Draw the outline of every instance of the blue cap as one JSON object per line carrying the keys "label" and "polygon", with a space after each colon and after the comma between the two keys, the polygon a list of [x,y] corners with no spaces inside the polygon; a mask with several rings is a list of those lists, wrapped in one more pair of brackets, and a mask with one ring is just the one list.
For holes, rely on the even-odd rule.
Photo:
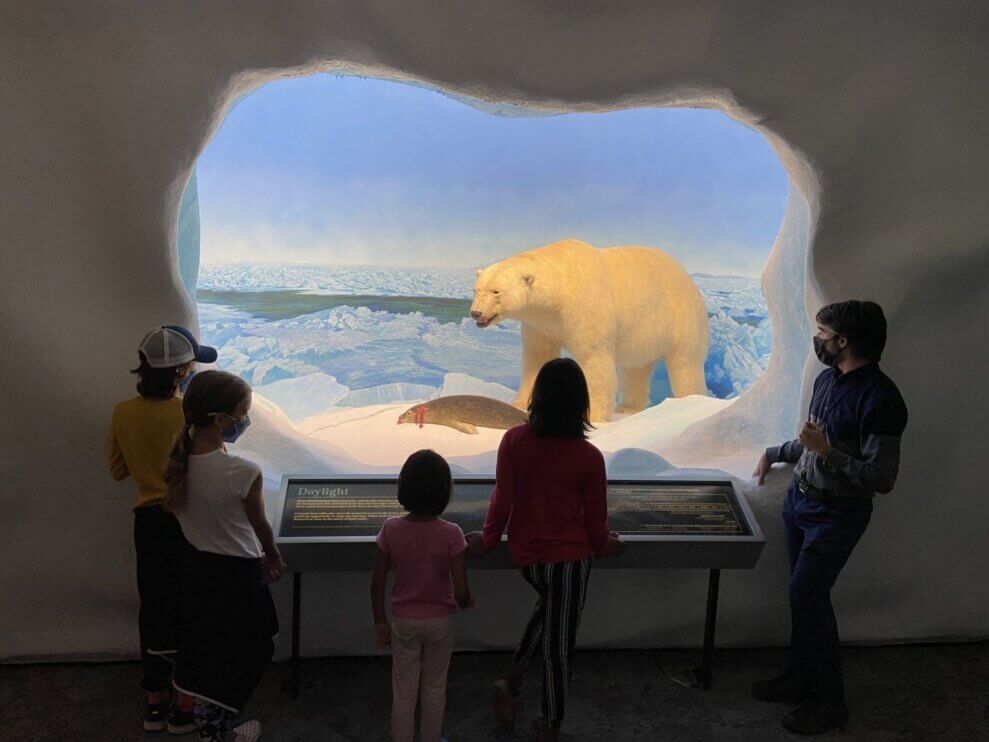
{"label": "blue cap", "polygon": [[163,329],[169,329],[179,333],[187,339],[191,346],[194,354],[194,360],[201,363],[215,363],[218,357],[218,353],[216,349],[210,346],[200,345],[193,334],[186,328],[179,326],[167,325]]}

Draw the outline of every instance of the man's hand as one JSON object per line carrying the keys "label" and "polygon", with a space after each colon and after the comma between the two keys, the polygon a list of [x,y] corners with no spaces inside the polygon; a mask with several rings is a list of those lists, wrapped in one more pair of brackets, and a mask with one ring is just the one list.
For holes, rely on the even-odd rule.
{"label": "man's hand", "polygon": [[757,478],[758,485],[762,485],[764,483],[765,479],[772,467],[765,452],[763,452],[752,475],[752,476]]}
{"label": "man's hand", "polygon": [[626,544],[620,540],[620,535],[616,532],[610,532],[608,540],[603,553],[603,558],[609,558],[617,556],[623,553],[626,549]]}
{"label": "man's hand", "polygon": [[472,557],[483,557],[487,551],[484,541],[482,532],[471,532],[465,536],[468,546],[467,550],[469,555]]}
{"label": "man's hand", "polygon": [[390,647],[391,643],[390,627],[387,622],[380,622],[375,624],[375,645],[380,648],[385,648]]}
{"label": "man's hand", "polygon": [[263,581],[267,584],[273,583],[280,579],[287,567],[279,552],[271,554],[265,554],[262,566],[262,571]]}
{"label": "man's hand", "polygon": [[830,445],[826,435],[822,429],[816,424],[808,421],[804,423],[799,435],[799,439],[804,448],[812,451],[822,458],[826,458],[830,452]]}

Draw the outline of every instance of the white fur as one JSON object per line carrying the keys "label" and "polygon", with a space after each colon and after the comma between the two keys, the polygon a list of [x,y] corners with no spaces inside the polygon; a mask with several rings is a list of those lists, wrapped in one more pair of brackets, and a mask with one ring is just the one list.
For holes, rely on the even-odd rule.
{"label": "white fur", "polygon": [[659,249],[630,246],[598,249],[579,240],[565,240],[515,255],[478,272],[471,312],[481,327],[514,318],[522,323],[522,381],[514,405],[526,407],[538,369],[565,349],[581,366],[588,380],[592,421],[608,421],[615,410],[616,392],[621,385],[621,412],[637,412],[649,406],[648,389],[655,363],[665,361],[675,397],[707,393],[703,369],[708,343],[708,322],[705,304],[693,280],[676,260]]}

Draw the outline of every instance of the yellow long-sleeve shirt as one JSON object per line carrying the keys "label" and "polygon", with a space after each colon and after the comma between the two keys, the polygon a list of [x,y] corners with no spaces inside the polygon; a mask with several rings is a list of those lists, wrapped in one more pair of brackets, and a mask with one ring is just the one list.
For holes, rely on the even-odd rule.
{"label": "yellow long-sleeve shirt", "polygon": [[174,441],[184,425],[181,397],[164,400],[138,396],[115,405],[112,415],[109,440],[109,467],[113,479],[119,481],[131,476],[138,487],[136,508],[159,503],[163,500],[167,489],[163,477]]}

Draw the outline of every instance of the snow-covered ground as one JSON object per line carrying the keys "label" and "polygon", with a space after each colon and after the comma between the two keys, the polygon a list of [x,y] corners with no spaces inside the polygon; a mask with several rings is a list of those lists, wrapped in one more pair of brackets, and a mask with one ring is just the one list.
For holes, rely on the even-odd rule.
{"label": "snow-covered ground", "polygon": [[[421,312],[397,313],[343,305],[286,319],[266,320],[225,305],[200,303],[199,311],[202,340],[220,349],[218,365],[250,381],[263,407],[242,445],[265,464],[267,475],[396,470],[410,452],[427,446],[442,452],[459,470],[490,474],[502,431],[481,429],[475,437],[441,426],[396,425],[399,414],[416,403],[452,394],[479,394],[507,401],[513,398],[519,382],[521,341],[518,323],[507,322],[493,328],[479,329],[467,318],[447,323]],[[661,367],[653,384],[654,405],[642,413],[599,426],[590,437],[606,454],[612,476],[657,474],[679,465],[675,441],[686,428],[724,409],[759,377],[768,364],[771,338],[768,315],[758,280],[700,274],[693,276],[704,296],[710,319],[710,349],[705,369],[711,397],[661,398],[665,374]],[[353,295],[467,298],[472,294],[473,271],[255,264],[203,266],[198,286],[218,290],[298,290],[337,295]]]}
{"label": "snow-covered ground", "polygon": [[[236,451],[262,465],[269,490],[275,489],[282,474],[310,474],[396,472],[411,452],[430,447],[446,457],[457,472],[483,475],[494,474],[497,449],[504,431],[478,427],[478,435],[468,435],[442,425],[396,424],[400,414],[412,406],[428,400],[424,398],[360,407],[335,407],[293,423],[260,389],[255,391],[251,426],[235,446]],[[670,454],[680,433],[690,425],[731,406],[734,401],[696,396],[667,400],[641,413],[598,425],[589,437],[606,455],[610,477],[637,477],[675,474],[678,461]],[[460,378],[456,387],[457,393],[480,390],[485,382]]]}

